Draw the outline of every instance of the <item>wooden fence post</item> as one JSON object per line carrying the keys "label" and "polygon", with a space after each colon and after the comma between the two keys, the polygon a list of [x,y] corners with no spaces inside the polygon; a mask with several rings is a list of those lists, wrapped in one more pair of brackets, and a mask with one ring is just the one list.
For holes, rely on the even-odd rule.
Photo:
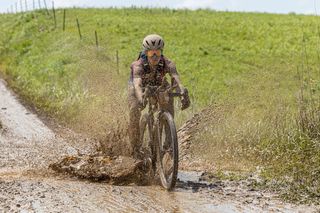
{"label": "wooden fence post", "polygon": [[118,75],[119,73],[119,53],[117,49],[116,52],[116,60],[117,70]]}
{"label": "wooden fence post", "polygon": [[65,24],[66,14],[66,10],[64,8],[63,19],[63,31],[65,31]]}
{"label": "wooden fence post", "polygon": [[49,11],[47,7],[46,0],[43,0],[44,4],[44,7],[46,11],[47,15],[49,15]]}
{"label": "wooden fence post", "polygon": [[22,14],[23,12],[23,7],[22,0],[20,0],[20,8]]}
{"label": "wooden fence post", "polygon": [[80,40],[82,39],[81,31],[79,22],[78,17],[76,20],[79,34]]}
{"label": "wooden fence post", "polygon": [[95,29],[95,33],[96,47],[98,48],[99,47],[98,36],[97,31]]}
{"label": "wooden fence post", "polygon": [[56,30],[57,25],[56,16],[54,4],[54,1],[52,1],[52,10],[54,18],[54,24]]}

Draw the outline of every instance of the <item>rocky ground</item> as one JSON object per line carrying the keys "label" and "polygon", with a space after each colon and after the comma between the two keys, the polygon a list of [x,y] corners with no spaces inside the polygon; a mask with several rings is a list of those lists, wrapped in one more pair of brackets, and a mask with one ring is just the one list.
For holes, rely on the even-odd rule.
{"label": "rocky ground", "polygon": [[[67,130],[63,133],[51,130],[34,114],[21,105],[15,95],[6,88],[5,82],[0,81],[0,145],[1,149],[0,156],[0,212],[317,212],[320,207],[289,204],[277,199],[275,194],[265,191],[257,191],[250,187],[250,180],[238,181],[204,180],[205,173],[188,171],[186,151],[192,135],[192,131],[196,131],[197,115],[179,133],[181,144],[183,171],[179,171],[179,181],[176,188],[173,192],[167,192],[156,184],[152,185],[139,186],[128,178],[111,181],[107,178],[102,181],[98,178],[88,180],[77,176],[56,172],[48,165],[53,165],[68,156],[86,156],[93,157],[93,161],[103,161],[107,164],[114,163],[119,166],[116,174],[122,177],[121,168],[123,161],[130,163],[130,168],[140,168],[139,162],[122,157],[122,161],[116,158],[93,156],[96,147],[94,142],[84,137]],[[80,162],[76,157],[72,160]],[[96,174],[92,169],[92,175]]]}

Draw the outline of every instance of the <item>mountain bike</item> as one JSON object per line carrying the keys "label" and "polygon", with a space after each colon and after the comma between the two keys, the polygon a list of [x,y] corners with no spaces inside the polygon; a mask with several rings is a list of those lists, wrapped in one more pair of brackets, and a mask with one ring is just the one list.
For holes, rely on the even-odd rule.
{"label": "mountain bike", "polygon": [[160,177],[161,183],[164,188],[171,191],[175,186],[178,172],[178,141],[175,123],[173,117],[170,112],[162,106],[169,102],[170,97],[171,98],[183,96],[180,93],[174,92],[175,86],[168,87],[163,85],[159,86],[153,86],[147,85],[144,89],[144,102],[146,107],[148,104],[148,113],[143,114],[140,120],[140,139],[142,143],[146,145],[148,150],[151,161],[151,170],[154,176],[158,172]]}

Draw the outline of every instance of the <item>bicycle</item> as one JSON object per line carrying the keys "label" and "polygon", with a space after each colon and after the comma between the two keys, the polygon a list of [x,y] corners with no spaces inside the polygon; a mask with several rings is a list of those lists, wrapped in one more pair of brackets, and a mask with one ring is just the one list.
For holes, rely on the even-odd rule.
{"label": "bicycle", "polygon": [[148,146],[153,176],[155,176],[158,167],[158,170],[162,186],[169,191],[174,188],[177,180],[179,155],[178,152],[178,141],[175,123],[173,117],[169,111],[163,109],[163,102],[169,102],[169,98],[179,97],[183,96],[179,93],[171,91],[175,90],[175,86],[167,87],[163,85],[159,86],[153,86],[147,85],[144,89],[144,98],[145,106],[148,105],[148,112],[142,115],[140,122],[140,139],[143,145],[145,142]]}

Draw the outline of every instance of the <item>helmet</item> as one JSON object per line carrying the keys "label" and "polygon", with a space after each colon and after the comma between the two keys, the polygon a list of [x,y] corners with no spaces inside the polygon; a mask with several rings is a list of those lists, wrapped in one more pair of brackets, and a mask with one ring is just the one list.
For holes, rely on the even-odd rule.
{"label": "helmet", "polygon": [[152,34],[147,36],[146,36],[143,41],[142,45],[144,50],[159,49],[161,49],[161,51],[164,47],[164,41],[161,36],[160,36],[156,34]]}

